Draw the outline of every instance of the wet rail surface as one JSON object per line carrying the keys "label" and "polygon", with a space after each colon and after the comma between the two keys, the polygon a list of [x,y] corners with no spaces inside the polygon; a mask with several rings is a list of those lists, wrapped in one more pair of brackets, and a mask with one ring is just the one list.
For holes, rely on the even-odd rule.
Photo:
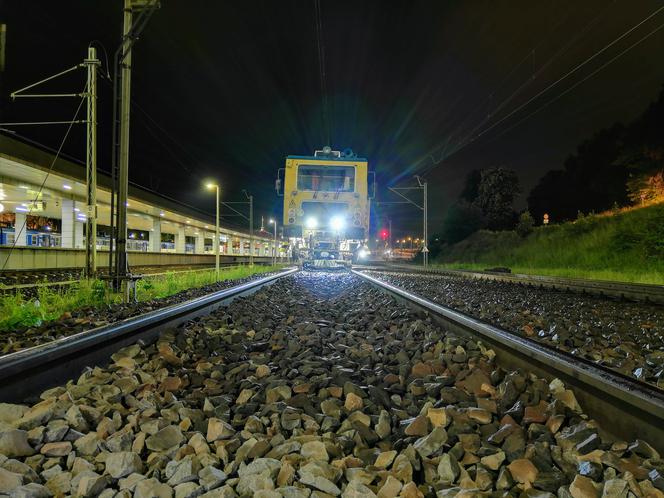
{"label": "wet rail surface", "polygon": [[440,304],[447,306],[527,338],[551,345],[564,351],[648,383],[664,388],[664,306],[658,304],[628,301],[592,295],[521,286],[505,282],[470,279],[459,276],[415,273],[399,271],[368,271],[369,274]]}
{"label": "wet rail surface", "polygon": [[442,328],[437,321],[354,275],[299,272],[174,327],[167,327],[157,336],[114,352],[108,364],[71,373],[72,381],[42,393],[38,405],[0,405],[2,453],[11,458],[12,489],[43,486],[53,494],[110,495],[119,491],[128,496],[246,496],[282,497],[337,496],[628,496],[659,496],[661,461],[652,441],[613,441],[583,410],[572,391],[559,381],[540,378],[528,371],[507,369],[486,342]]}

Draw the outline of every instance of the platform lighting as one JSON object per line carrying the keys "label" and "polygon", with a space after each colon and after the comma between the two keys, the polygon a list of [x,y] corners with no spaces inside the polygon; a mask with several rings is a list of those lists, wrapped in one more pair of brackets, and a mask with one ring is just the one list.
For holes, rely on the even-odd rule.
{"label": "platform lighting", "polygon": [[72,190],[72,186],[67,184],[63,184],[63,189],[68,190]]}
{"label": "platform lighting", "polygon": [[1,214],[4,210],[4,206],[1,202],[0,204],[0,212]]}
{"label": "platform lighting", "polygon": [[164,215],[166,214],[162,212],[161,211],[159,215],[162,217],[166,216]]}
{"label": "platform lighting", "polygon": [[216,190],[216,208],[215,231],[215,260],[216,278],[218,281],[220,274],[220,228],[219,224],[220,198],[220,189],[219,185],[211,182],[208,182],[205,187],[209,190]]}
{"label": "platform lighting", "polygon": [[22,212],[26,212],[28,211],[27,207],[17,206],[15,209],[15,211]]}
{"label": "platform lighting", "polygon": [[318,224],[318,220],[314,217],[310,217],[306,219],[305,224],[306,228],[310,229],[314,229],[317,228]]}
{"label": "platform lighting", "polygon": [[336,231],[341,231],[345,226],[345,220],[340,216],[335,216],[331,218],[330,223],[331,228]]}

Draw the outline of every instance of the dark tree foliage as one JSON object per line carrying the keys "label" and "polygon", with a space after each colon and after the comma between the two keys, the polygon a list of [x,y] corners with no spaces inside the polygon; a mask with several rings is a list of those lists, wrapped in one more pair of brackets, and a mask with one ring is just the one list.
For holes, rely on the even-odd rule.
{"label": "dark tree foliage", "polygon": [[658,188],[657,176],[664,168],[664,89],[656,102],[652,103],[638,119],[626,126],[615,124],[611,128],[603,130],[581,144],[575,153],[565,160],[564,169],[550,171],[543,176],[528,196],[528,207],[538,224],[542,223],[544,213],[548,213],[552,222],[557,222],[576,219],[578,213],[600,212],[610,209],[616,205],[623,206],[640,200],[644,194],[652,196],[652,191]]}
{"label": "dark tree foliage", "polygon": [[483,227],[485,223],[483,215],[479,208],[463,200],[459,200],[449,208],[443,222],[443,226],[440,237],[444,242],[452,244],[461,241],[476,231]]}
{"label": "dark tree foliage", "polygon": [[514,199],[520,192],[519,180],[515,171],[499,167],[497,168],[485,169],[481,171],[481,178],[477,196],[473,202],[481,211],[487,223],[487,228],[494,230],[504,230],[514,228],[516,214],[513,208]]}
{"label": "dark tree foliage", "polygon": [[481,180],[481,171],[476,169],[469,172],[466,177],[463,190],[460,195],[460,199],[464,200],[469,203],[474,202],[477,197],[479,192],[479,188]]}

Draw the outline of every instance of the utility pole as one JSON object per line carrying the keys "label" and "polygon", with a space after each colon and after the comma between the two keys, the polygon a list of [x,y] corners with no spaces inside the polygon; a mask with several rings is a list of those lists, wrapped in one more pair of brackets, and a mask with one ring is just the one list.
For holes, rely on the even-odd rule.
{"label": "utility pole", "polygon": [[249,201],[249,217],[250,239],[250,256],[249,260],[250,262],[250,266],[254,266],[254,257],[255,247],[254,234],[253,201],[253,195],[248,195],[246,191],[244,191],[245,195]]}
{"label": "utility pole", "polygon": [[[111,221],[112,239],[109,252],[109,268],[112,272],[111,280],[114,288],[118,289],[125,285],[128,269],[126,246],[127,240],[127,212],[129,149],[129,127],[131,96],[131,80],[132,48],[154,12],[159,6],[159,0],[124,0],[123,19],[123,34],[121,42],[115,53],[114,61],[113,96],[113,150],[112,157],[113,191],[111,198]],[[134,23],[133,10],[141,12]],[[115,265],[113,265],[113,255],[115,251]],[[118,84],[120,88],[120,95],[118,99]],[[118,121],[118,100],[120,116]]]}
{"label": "utility pole", "polygon": [[87,278],[93,278],[96,273],[97,215],[96,187],[97,183],[97,82],[97,67],[101,65],[96,56],[95,47],[88,47],[88,58],[84,60],[87,70],[87,90],[86,94],[87,104],[86,177],[86,261],[85,270]]}
{"label": "utility pole", "polygon": [[428,266],[428,254],[429,252],[427,244],[428,244],[428,186],[427,182],[422,180],[418,175],[417,178],[418,183],[423,190],[423,247],[422,251],[423,255],[423,267],[426,269]]}
{"label": "utility pole", "polygon": [[[69,121],[51,121],[12,123],[0,123],[0,125],[43,125],[68,124],[71,130],[72,124],[86,123],[86,206],[85,210],[87,235],[86,240],[86,255],[85,274],[86,278],[93,278],[96,272],[96,177],[97,155],[97,115],[96,110],[97,88],[97,69],[100,65],[100,61],[96,57],[96,49],[89,45],[86,59],[81,63],[25,87],[10,94],[11,99],[22,98],[55,98],[70,97],[85,98],[87,105],[87,115],[85,120],[77,120],[78,110],[73,120]],[[80,93],[67,93],[29,94],[24,92],[40,85],[82,68],[87,68],[87,78],[84,91]],[[65,135],[65,140],[69,133],[69,129]],[[81,101],[78,109],[83,105]],[[3,32],[0,28],[0,36]],[[28,214],[32,212],[31,208]]]}
{"label": "utility pole", "polygon": [[[428,186],[426,181],[423,181],[421,177],[415,176],[418,183],[418,187],[388,187],[389,190],[401,197],[405,201],[399,202],[385,202],[381,204],[412,204],[423,212],[423,245],[422,249],[423,257],[423,264],[424,268],[428,268],[428,253],[429,251],[427,246],[428,240]],[[403,191],[409,191],[412,190],[423,190],[423,204],[420,205],[410,199],[400,192]],[[411,250],[412,248],[412,238],[411,240]]]}
{"label": "utility pole", "polygon": [[220,276],[220,206],[220,189],[219,185],[216,185],[216,208],[215,231],[215,259],[216,281],[218,281]]}
{"label": "utility pole", "polygon": [[116,277],[121,280],[126,274],[128,269],[126,248],[127,236],[127,215],[128,189],[129,141],[129,130],[131,87],[131,65],[132,59],[130,34],[132,27],[132,0],[125,0],[124,7],[123,40],[123,62],[121,62],[121,86],[120,109],[119,164],[118,188],[117,201]]}

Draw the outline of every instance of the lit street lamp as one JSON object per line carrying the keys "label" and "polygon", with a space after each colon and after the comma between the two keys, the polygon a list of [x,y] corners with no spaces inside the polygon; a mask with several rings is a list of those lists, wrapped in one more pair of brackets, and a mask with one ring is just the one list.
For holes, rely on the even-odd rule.
{"label": "lit street lamp", "polygon": [[273,253],[273,257],[272,266],[276,265],[277,251],[277,223],[275,219],[270,219],[269,222],[270,224],[274,224],[274,238]]}
{"label": "lit street lamp", "polygon": [[216,191],[216,211],[215,234],[215,260],[216,280],[218,280],[220,275],[220,208],[220,189],[218,184],[213,183],[209,183],[205,186],[210,190],[215,189]]}

